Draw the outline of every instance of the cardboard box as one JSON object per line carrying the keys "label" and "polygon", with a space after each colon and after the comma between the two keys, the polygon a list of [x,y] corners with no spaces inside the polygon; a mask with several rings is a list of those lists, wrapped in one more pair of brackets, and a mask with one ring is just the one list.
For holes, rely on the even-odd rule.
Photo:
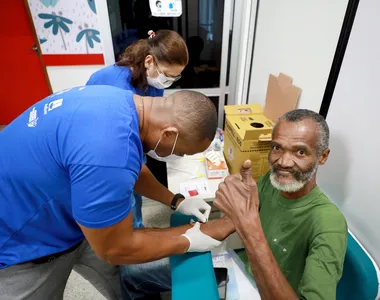
{"label": "cardboard box", "polygon": [[209,179],[218,179],[223,178],[229,175],[228,168],[227,164],[222,151],[210,151],[209,153],[214,152],[212,153],[216,153],[218,157],[218,161],[217,162],[210,160],[212,159],[207,158],[207,154],[206,152],[205,158],[205,162],[207,177]]}
{"label": "cardboard box", "polygon": [[225,106],[225,114],[230,116],[235,115],[241,116],[242,115],[253,115],[251,114],[258,115],[256,114],[260,115],[265,113],[264,112],[261,105],[259,104],[248,104],[246,105],[235,105]]}
{"label": "cardboard box", "polygon": [[271,133],[274,125],[280,116],[287,112],[296,108],[301,91],[302,90],[292,84],[292,78],[284,74],[280,73],[278,77],[271,74],[269,77],[264,111],[259,104],[225,106],[226,119],[225,126],[224,154],[231,174],[238,173],[243,162],[249,158],[252,162],[252,175],[254,179],[257,179],[269,170],[268,159],[268,154],[270,150]]}

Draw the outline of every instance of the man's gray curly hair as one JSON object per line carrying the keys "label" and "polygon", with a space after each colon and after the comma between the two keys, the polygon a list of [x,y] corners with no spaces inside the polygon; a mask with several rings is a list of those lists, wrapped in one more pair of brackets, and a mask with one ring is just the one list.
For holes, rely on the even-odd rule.
{"label": "man's gray curly hair", "polygon": [[297,109],[288,112],[281,116],[275,124],[273,128],[273,132],[278,124],[281,120],[285,120],[289,122],[295,122],[293,123],[299,122],[305,119],[312,119],[316,124],[318,128],[318,140],[316,145],[317,149],[318,156],[320,156],[323,152],[325,150],[329,147],[329,143],[330,133],[328,125],[324,118],[319,114],[313,111],[305,109]]}

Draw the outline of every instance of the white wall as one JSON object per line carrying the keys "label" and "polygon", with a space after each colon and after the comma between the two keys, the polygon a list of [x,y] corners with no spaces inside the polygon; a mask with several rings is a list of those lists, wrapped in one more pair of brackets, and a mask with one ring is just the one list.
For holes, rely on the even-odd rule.
{"label": "white wall", "polygon": [[95,66],[67,66],[47,67],[47,71],[52,89],[53,93],[69,88],[77,86],[85,85],[87,81],[94,72],[104,67],[104,65],[97,65]]}
{"label": "white wall", "polygon": [[115,63],[114,51],[113,49],[111,29],[109,17],[108,13],[107,0],[96,0],[96,5],[101,35],[103,46],[105,65],[109,65]]}
{"label": "white wall", "polygon": [[[104,65],[86,65],[82,66],[51,66],[47,67],[47,71],[53,92],[55,92],[76,86],[84,85],[92,74],[96,71],[104,67]],[[107,4],[107,0],[97,0],[96,3],[99,27],[103,46],[105,65],[109,65],[115,63],[111,31],[109,20]]]}
{"label": "white wall", "polygon": [[264,104],[269,74],[277,75],[281,72],[293,77],[294,84],[303,89],[298,107],[311,109],[319,112],[320,107],[336,47],[345,13],[348,0],[323,0],[315,1],[293,0],[289,1],[277,0],[260,1],[258,16],[257,27],[250,86],[249,103],[257,103]]}
{"label": "white wall", "polygon": [[380,166],[379,156],[380,152],[379,122],[380,100],[379,78],[380,62],[380,42],[379,38],[380,20],[378,13],[380,9],[380,2],[376,0],[360,1],[353,28],[327,118],[331,132],[331,154],[329,160],[325,166],[321,168],[318,176],[320,185],[329,197],[337,203],[347,218],[349,226],[353,232],[366,248],[376,261],[380,265],[380,240],[379,236],[380,222],[380,198],[379,194],[380,178],[379,174]]}

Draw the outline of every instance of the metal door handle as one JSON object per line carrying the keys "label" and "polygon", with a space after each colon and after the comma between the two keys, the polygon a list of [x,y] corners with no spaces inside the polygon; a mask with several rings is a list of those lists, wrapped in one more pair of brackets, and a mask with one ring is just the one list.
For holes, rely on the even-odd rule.
{"label": "metal door handle", "polygon": [[31,48],[28,48],[31,50],[35,52],[38,57],[39,55],[39,50],[36,44],[33,44],[35,45]]}

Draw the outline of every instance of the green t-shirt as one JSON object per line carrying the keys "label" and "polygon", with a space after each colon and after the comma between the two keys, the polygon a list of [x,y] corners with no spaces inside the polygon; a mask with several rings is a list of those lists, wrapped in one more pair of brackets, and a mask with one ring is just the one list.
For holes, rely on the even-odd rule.
{"label": "green t-shirt", "polygon": [[[268,173],[258,180],[258,187],[260,203],[260,217],[264,233],[274,256],[280,268],[290,284],[301,299],[336,299],[336,288],[342,274],[344,258],[347,246],[347,225],[343,215],[317,186],[309,194],[296,200],[290,200],[281,196],[279,191],[273,187]],[[243,251],[240,255],[251,273],[247,256]]]}

